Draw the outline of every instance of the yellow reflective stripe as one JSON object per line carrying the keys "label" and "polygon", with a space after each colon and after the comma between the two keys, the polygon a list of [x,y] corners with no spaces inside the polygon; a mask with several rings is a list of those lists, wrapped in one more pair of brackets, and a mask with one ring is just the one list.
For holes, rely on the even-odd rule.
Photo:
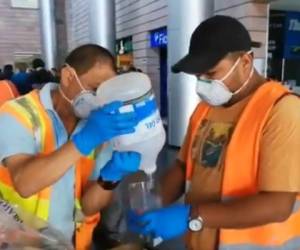
{"label": "yellow reflective stripe", "polygon": [[35,215],[42,219],[48,221],[50,203],[49,200],[45,199],[41,199],[38,195],[34,195],[29,198],[25,199],[20,196],[14,189],[13,187],[9,186],[6,185],[0,182],[0,198],[6,201],[11,204],[14,204],[20,206],[20,208],[27,212]]}
{"label": "yellow reflective stripe", "polygon": [[[39,110],[40,110],[36,103],[36,101],[33,97],[33,94],[29,94],[13,101],[8,104],[13,109],[15,109],[19,116],[23,117],[23,120],[27,122],[32,130],[33,135],[36,142],[37,151],[44,152],[45,148],[45,143],[46,125],[44,120],[41,116]],[[41,192],[26,199],[20,197],[13,187],[7,186],[3,183],[0,183],[0,189],[2,193],[3,198],[10,203],[19,205],[23,209],[28,212],[37,216],[42,219],[47,221],[49,216],[50,201],[46,190],[41,191]]]}
{"label": "yellow reflective stripe", "polygon": [[84,221],[85,217],[83,213],[82,208],[80,202],[80,200],[79,199],[75,199],[75,206],[74,221],[75,221],[76,229],[79,229]]}
{"label": "yellow reflective stripe", "polygon": [[76,198],[75,201],[75,208],[77,209],[81,209],[81,207],[80,200]]}
{"label": "yellow reflective stripe", "polygon": [[38,109],[39,111],[39,107],[35,104],[35,100],[30,96],[32,95],[27,95],[26,98],[21,98],[16,100],[16,102],[26,110],[24,114],[28,116],[31,122],[32,123],[34,136],[37,142],[37,146],[39,146],[39,150],[43,153],[45,146],[45,123],[39,114]]}
{"label": "yellow reflective stripe", "polygon": [[37,110],[40,110],[40,108],[37,104],[35,99],[34,101],[33,95],[29,95],[30,105],[29,104],[30,109],[29,109],[35,117],[39,124],[40,130],[40,136],[41,142],[40,140],[41,145],[41,149],[43,153],[45,151],[46,143],[46,122],[41,115]]}
{"label": "yellow reflective stripe", "polygon": [[95,160],[96,156],[96,151],[94,150],[87,156],[85,157],[91,160]]}
{"label": "yellow reflective stripe", "polygon": [[17,111],[19,115],[20,114],[25,120],[25,123],[26,121],[28,127],[32,127],[31,119],[30,118],[27,114],[27,111],[23,106],[19,105],[16,101],[12,101],[6,104],[11,107]]}

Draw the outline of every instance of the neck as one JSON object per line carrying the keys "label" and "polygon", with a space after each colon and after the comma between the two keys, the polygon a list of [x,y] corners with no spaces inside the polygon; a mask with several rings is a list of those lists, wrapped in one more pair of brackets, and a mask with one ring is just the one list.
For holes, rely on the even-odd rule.
{"label": "neck", "polygon": [[54,90],[53,90],[51,94],[53,102],[53,105],[55,110],[62,121],[69,135],[70,134],[71,134],[75,127],[78,121],[78,119],[74,114],[73,110],[72,105],[63,98],[60,93],[58,89]]}
{"label": "neck", "polygon": [[234,95],[230,101],[226,106],[230,106],[244,99],[256,91],[260,86],[266,82],[266,80],[264,77],[257,73],[257,71],[255,70],[252,77],[247,85],[241,92],[236,95]]}

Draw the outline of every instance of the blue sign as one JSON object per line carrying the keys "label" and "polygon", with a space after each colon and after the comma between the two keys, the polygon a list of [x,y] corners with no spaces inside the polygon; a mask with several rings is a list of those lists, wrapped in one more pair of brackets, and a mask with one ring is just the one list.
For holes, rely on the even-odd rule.
{"label": "blue sign", "polygon": [[150,36],[150,44],[152,48],[166,47],[168,42],[167,35],[167,29],[165,26],[164,28],[156,29],[158,30],[151,31]]}
{"label": "blue sign", "polygon": [[300,12],[287,12],[285,27],[286,32],[285,37],[285,39],[284,58],[289,59],[300,59]]}

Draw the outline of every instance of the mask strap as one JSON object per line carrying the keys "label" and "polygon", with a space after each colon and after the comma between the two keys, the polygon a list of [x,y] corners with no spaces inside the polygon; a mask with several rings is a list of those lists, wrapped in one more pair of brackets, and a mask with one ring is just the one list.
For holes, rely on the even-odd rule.
{"label": "mask strap", "polygon": [[[251,78],[253,74],[254,70],[254,65],[252,65],[251,71],[247,79],[244,83],[240,88],[241,89],[239,89],[235,92],[233,93],[236,94],[237,94],[247,85]],[[252,50],[250,50],[245,54],[249,54],[248,55],[252,53]]]}
{"label": "mask strap", "polygon": [[[237,66],[241,59],[241,57],[239,57],[231,68],[228,72],[220,81],[224,81],[234,70]],[[252,50],[250,50],[245,53],[247,54],[251,54],[252,52]]]}
{"label": "mask strap", "polygon": [[61,86],[59,86],[59,91],[61,95],[65,100],[71,104],[72,104],[72,100],[71,100],[66,96],[61,88]]}
{"label": "mask strap", "polygon": [[231,68],[227,73],[220,81],[224,81],[234,70],[237,66],[241,59],[241,57],[239,57]]}
{"label": "mask strap", "polygon": [[239,89],[233,93],[235,94],[233,95],[237,94],[247,85],[251,78],[253,74],[254,70],[254,66],[252,64],[252,68],[250,73],[247,79],[240,88],[241,89]]}
{"label": "mask strap", "polygon": [[70,65],[66,63],[65,65],[71,69],[72,70],[77,82],[80,87],[82,91],[87,91],[83,86],[75,70]]}
{"label": "mask strap", "polygon": [[247,54],[249,55],[254,51],[251,50],[247,51],[246,55]]}

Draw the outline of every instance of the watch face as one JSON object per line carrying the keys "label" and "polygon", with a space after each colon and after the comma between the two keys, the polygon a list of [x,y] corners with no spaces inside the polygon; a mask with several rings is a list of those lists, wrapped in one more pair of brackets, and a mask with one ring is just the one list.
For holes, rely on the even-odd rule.
{"label": "watch face", "polygon": [[200,231],[202,228],[202,222],[198,219],[192,219],[191,221],[190,219],[189,225],[189,229],[194,232]]}

